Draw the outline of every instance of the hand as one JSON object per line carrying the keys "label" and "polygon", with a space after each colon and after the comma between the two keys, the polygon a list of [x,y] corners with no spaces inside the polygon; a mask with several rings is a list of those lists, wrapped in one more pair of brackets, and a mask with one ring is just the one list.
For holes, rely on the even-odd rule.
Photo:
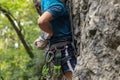
{"label": "hand", "polygon": [[41,35],[35,40],[34,44],[37,49],[41,50],[45,49],[48,43],[47,36],[44,34]]}
{"label": "hand", "polygon": [[50,39],[53,35],[54,34],[49,34],[45,32],[43,34],[45,38],[46,39]]}

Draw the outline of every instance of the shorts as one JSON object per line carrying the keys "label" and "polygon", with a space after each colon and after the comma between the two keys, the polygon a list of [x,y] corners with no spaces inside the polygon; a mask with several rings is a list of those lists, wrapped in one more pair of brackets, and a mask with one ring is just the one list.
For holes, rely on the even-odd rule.
{"label": "shorts", "polygon": [[64,73],[68,71],[69,71],[73,72],[76,64],[77,64],[77,59],[76,58],[74,49],[72,45],[71,44],[67,44],[66,47],[66,49],[61,52],[62,54],[62,58],[69,56],[71,58],[66,61],[63,60],[61,63],[61,67],[63,72]]}
{"label": "shorts", "polygon": [[[65,48],[63,49],[62,47],[60,52],[61,52],[61,57],[60,57],[61,58],[59,62],[56,62],[59,63],[60,61],[61,69],[63,73],[70,71],[73,72],[77,63],[77,59],[76,59],[75,51],[71,43],[68,43],[66,45],[63,42]],[[57,44],[58,46],[56,46],[57,48],[59,47],[62,46],[62,43]],[[52,53],[57,54],[56,51]],[[54,64],[54,61],[55,59],[53,59],[53,64]],[[53,50],[53,48],[52,49]],[[60,44],[60,45],[59,45]],[[56,65],[56,64],[55,64]]]}

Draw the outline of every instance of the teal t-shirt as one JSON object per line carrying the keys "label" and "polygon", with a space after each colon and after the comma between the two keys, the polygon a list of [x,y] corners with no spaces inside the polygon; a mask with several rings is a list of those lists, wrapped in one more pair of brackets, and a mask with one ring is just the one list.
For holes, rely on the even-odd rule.
{"label": "teal t-shirt", "polygon": [[58,0],[41,0],[42,12],[46,11],[46,10],[52,6],[57,5],[59,5],[63,7],[65,6]]}
{"label": "teal t-shirt", "polygon": [[41,0],[41,5],[43,14],[45,11],[51,12],[50,13],[52,14],[53,18],[53,19],[50,23],[53,30],[54,34],[51,38],[50,41],[52,42],[62,40],[72,40],[71,30],[70,23],[69,15],[67,10],[64,4],[58,0]]}

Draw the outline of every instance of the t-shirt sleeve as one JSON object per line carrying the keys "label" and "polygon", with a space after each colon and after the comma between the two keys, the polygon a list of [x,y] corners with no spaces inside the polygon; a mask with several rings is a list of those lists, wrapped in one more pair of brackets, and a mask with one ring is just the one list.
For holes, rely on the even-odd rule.
{"label": "t-shirt sleeve", "polygon": [[65,14],[65,7],[59,5],[55,5],[55,6],[50,7],[47,11],[51,13],[54,19]]}

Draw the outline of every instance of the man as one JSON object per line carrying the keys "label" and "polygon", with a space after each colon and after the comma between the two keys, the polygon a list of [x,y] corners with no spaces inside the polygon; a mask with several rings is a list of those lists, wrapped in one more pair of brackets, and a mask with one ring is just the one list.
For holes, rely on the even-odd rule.
{"label": "man", "polygon": [[[51,47],[56,49],[55,53],[56,51],[57,53],[57,49],[55,48],[62,47],[61,52],[60,50],[61,54],[61,59],[65,59],[64,60],[63,62],[62,60],[60,66],[61,64],[62,71],[64,74],[67,80],[72,80],[72,74],[75,67],[77,60],[76,62],[75,52],[73,47],[71,43],[72,41],[72,34],[70,24],[69,15],[67,10],[64,4],[59,0],[37,0],[39,4],[41,4],[42,15],[40,16],[38,20],[38,24],[41,30],[45,32],[46,34],[42,37],[46,36],[45,37],[43,40],[43,42],[47,40],[49,41],[50,47],[49,47],[51,51]],[[57,54],[56,52],[55,55]],[[37,47],[37,44],[36,45]]]}

